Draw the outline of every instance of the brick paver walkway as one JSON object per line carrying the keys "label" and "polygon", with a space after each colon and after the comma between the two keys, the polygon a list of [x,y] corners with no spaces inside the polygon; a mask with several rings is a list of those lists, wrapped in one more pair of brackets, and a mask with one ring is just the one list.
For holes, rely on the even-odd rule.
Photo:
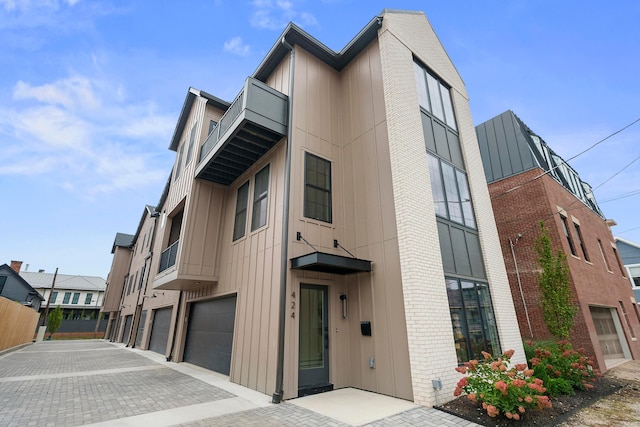
{"label": "brick paver walkway", "polygon": [[[58,341],[36,343],[0,356],[0,426],[77,426],[81,425],[106,426],[116,423],[122,426],[152,425],[157,426],[324,426],[337,427],[348,425],[327,416],[286,402],[278,405],[270,404],[267,396],[225,381],[215,374],[183,364],[167,363],[154,353],[128,349],[102,340]],[[369,424],[376,427],[399,426],[469,426],[473,424],[434,409],[418,407]]]}

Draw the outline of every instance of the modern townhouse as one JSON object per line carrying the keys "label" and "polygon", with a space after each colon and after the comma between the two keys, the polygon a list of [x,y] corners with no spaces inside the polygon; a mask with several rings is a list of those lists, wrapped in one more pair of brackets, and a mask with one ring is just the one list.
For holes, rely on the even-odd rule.
{"label": "modern townhouse", "polygon": [[567,256],[570,286],[574,302],[579,309],[569,338],[576,348],[583,347],[589,355],[594,355],[601,372],[621,361],[640,357],[640,349],[637,338],[640,333],[640,314],[610,228],[615,223],[605,218],[596,201],[590,186],[581,180],[577,172],[552,150],[545,141],[528,127],[510,110],[476,127],[477,135],[498,229],[522,336],[528,338],[546,339],[550,337],[543,320],[538,284],[539,262],[534,243],[540,234],[539,222],[543,220],[550,236],[554,250],[561,249]]}
{"label": "modern townhouse", "polygon": [[[170,180],[154,212],[144,213],[142,222],[154,225],[152,247],[132,256],[140,231],[123,246],[114,245],[114,265],[109,280],[122,294],[122,312],[117,312],[120,335],[136,328],[126,278],[144,268],[149,278],[140,313],[140,348],[151,348],[157,332],[166,339],[164,355],[177,362],[190,362],[229,376],[230,381],[272,395],[275,402],[335,388],[354,387],[430,405],[451,399],[459,375],[453,368],[485,351],[496,353],[515,348],[514,362],[525,361],[516,316],[464,84],[423,13],[387,10],[372,19],[341,52],[334,52],[294,24],[290,24],[230,104],[199,90],[189,89],[169,148],[177,154]],[[132,287],[146,287],[139,274]],[[151,255],[148,264],[134,258]]]}

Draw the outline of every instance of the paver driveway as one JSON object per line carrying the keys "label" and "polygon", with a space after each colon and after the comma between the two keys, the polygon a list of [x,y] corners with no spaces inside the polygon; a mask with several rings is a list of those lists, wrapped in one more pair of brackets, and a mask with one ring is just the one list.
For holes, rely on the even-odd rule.
{"label": "paver driveway", "polygon": [[[342,426],[351,425],[327,415],[288,402],[278,405],[271,404],[268,396],[229,382],[225,377],[191,365],[165,362],[161,356],[151,352],[127,349],[120,345],[100,340],[79,341],[47,341],[30,345],[0,356],[0,426],[76,426],[80,425],[155,426],[246,426]],[[414,408],[368,424],[372,426],[414,425],[438,426],[443,425],[470,425],[470,423],[433,409],[422,407]]]}

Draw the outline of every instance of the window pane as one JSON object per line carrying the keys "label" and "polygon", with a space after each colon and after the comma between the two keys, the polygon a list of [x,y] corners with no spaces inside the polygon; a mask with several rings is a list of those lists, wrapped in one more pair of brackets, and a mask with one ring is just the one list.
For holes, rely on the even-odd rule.
{"label": "window pane", "polygon": [[459,285],[457,280],[447,279],[447,293],[451,317],[455,345],[458,363],[461,364],[470,359],[469,348],[468,333],[466,325]]}
{"label": "window pane", "polygon": [[445,163],[441,163],[444,184],[449,214],[449,219],[458,223],[463,224],[462,211],[456,183],[456,179],[453,167]]}
{"label": "window pane", "polygon": [[71,296],[71,293],[69,292],[65,292],[63,299],[63,304],[68,304],[70,300]]}
{"label": "window pane", "polygon": [[91,293],[87,293],[85,299],[85,303],[86,305],[91,304],[92,296],[94,295]]}
{"label": "window pane", "polygon": [[331,185],[331,162],[313,155],[309,153],[305,153],[305,179],[304,202],[304,217],[316,219],[327,222],[332,222]]}
{"label": "window pane", "polygon": [[428,156],[430,177],[436,215],[437,215],[447,218],[447,213],[446,202],[444,190],[444,185],[442,181],[440,166],[440,161],[435,157],[430,155]]}
{"label": "window pane", "polygon": [[467,178],[465,174],[458,170],[456,170],[456,174],[457,180],[460,196],[465,225],[471,228],[476,228],[471,199],[469,191]]}
{"label": "window pane", "polygon": [[234,241],[244,236],[246,227],[246,214],[248,201],[249,187],[249,182],[247,182],[238,189],[237,195],[236,208],[233,239]]}
{"label": "window pane", "polygon": [[417,93],[420,106],[429,111],[430,111],[426,84],[425,79],[425,72],[423,68],[418,64],[414,62],[414,72],[415,76]]}
{"label": "window pane", "polygon": [[251,230],[253,231],[265,225],[267,220],[268,189],[269,179],[269,164],[255,175],[254,198],[252,216],[252,223]]}
{"label": "window pane", "polygon": [[73,296],[72,304],[77,304],[79,300],[80,294],[81,293],[74,293]]}
{"label": "window pane", "polygon": [[181,171],[184,148],[186,141],[181,145],[178,157],[176,166],[176,170],[174,180],[178,179],[179,176]]}
{"label": "window pane", "polygon": [[190,134],[190,138],[185,165],[189,164],[191,160],[192,156],[195,137],[195,135],[197,128],[197,121],[192,127]]}
{"label": "window pane", "polygon": [[443,108],[441,100],[440,90],[439,88],[440,84],[434,77],[427,73],[427,81],[429,93],[429,97],[432,108],[431,111],[436,117],[444,122],[445,121],[444,117]]}
{"label": "window pane", "polygon": [[481,351],[485,351],[484,327],[478,301],[478,296],[473,282],[462,281],[461,284],[463,299],[465,310],[465,315],[467,322],[467,327],[469,331],[470,349],[471,356],[474,358],[481,358]]}
{"label": "window pane", "polygon": [[477,283],[477,291],[479,300],[481,315],[482,313],[485,339],[485,351],[494,354],[499,353],[499,342],[496,322],[493,310],[489,289],[488,285],[483,283]]}
{"label": "window pane", "polygon": [[55,303],[55,302],[57,298],[58,293],[59,292],[55,291],[53,292],[52,292],[50,300],[51,303]]}
{"label": "window pane", "polygon": [[451,128],[457,130],[454,115],[453,109],[451,101],[450,92],[445,86],[441,84],[440,87],[440,91],[442,98],[444,111],[445,121]]}

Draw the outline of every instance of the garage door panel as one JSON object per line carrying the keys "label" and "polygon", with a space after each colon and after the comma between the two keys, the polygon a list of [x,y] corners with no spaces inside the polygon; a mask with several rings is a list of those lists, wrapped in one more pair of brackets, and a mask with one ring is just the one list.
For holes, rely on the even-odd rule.
{"label": "garage door panel", "polygon": [[183,360],[227,375],[230,373],[231,354],[233,339],[235,316],[236,296],[227,298],[192,303],[189,318]]}
{"label": "garage door panel", "polygon": [[169,333],[173,308],[169,306],[169,308],[154,310],[154,315],[153,322],[149,344],[149,350],[162,354],[166,354],[166,349],[167,349]]}

